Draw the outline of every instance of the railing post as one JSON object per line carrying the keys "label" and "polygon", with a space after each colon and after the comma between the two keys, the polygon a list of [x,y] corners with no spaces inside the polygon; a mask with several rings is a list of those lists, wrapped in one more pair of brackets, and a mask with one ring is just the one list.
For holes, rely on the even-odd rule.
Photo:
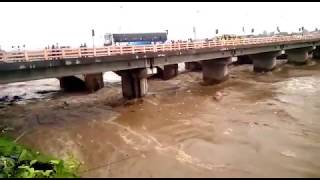
{"label": "railing post", "polygon": [[157,46],[155,45],[153,45],[153,51],[156,52],[157,52]]}
{"label": "railing post", "polygon": [[94,46],[93,51],[93,56],[96,57],[96,48]]}
{"label": "railing post", "polygon": [[187,40],[186,48],[189,49],[189,42]]}
{"label": "railing post", "polygon": [[120,48],[120,54],[123,54],[123,50],[121,45]]}
{"label": "railing post", "polygon": [[135,52],[135,46],[131,46],[132,48],[132,54],[136,53]]}
{"label": "railing post", "polygon": [[78,48],[78,55],[80,59],[81,57],[81,48]]}
{"label": "railing post", "polygon": [[29,60],[28,56],[27,51],[24,51],[24,55],[27,62]]}
{"label": "railing post", "polygon": [[44,56],[45,60],[48,60],[48,53],[46,48],[44,51]]}
{"label": "railing post", "polygon": [[6,52],[3,52],[2,57],[1,61],[2,59],[2,61],[6,61]]}
{"label": "railing post", "polygon": [[146,46],[144,46],[144,47],[143,50],[144,48],[144,53],[146,53]]}
{"label": "railing post", "polygon": [[65,56],[65,51],[66,50],[62,49],[62,57],[64,60]]}
{"label": "railing post", "polygon": [[164,53],[164,44],[162,44],[162,50]]}
{"label": "railing post", "polygon": [[107,49],[109,57],[111,54],[110,49],[110,45]]}
{"label": "railing post", "polygon": [[178,42],[178,48],[180,52],[181,49],[180,42]]}

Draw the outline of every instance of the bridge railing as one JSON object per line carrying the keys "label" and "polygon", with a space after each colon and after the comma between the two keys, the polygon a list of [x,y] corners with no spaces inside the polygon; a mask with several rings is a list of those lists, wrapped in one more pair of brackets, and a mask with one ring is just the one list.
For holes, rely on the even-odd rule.
{"label": "bridge railing", "polygon": [[99,57],[108,56],[112,56],[130,54],[145,53],[152,52],[156,53],[158,52],[179,51],[192,49],[213,48],[220,50],[234,49],[246,45],[260,45],[274,43],[283,43],[293,41],[304,41],[308,40],[319,39],[320,37],[319,35],[305,35],[303,36],[300,35],[296,36],[290,36],[268,37],[247,38],[226,40],[214,40],[200,41],[190,42],[186,41],[154,45],[138,46],[113,46],[93,48],[89,48],[85,47],[79,48],[46,49],[38,51],[24,51],[0,52],[0,61],[10,62],[15,61],[22,61],[45,60],[65,59],[72,58]]}

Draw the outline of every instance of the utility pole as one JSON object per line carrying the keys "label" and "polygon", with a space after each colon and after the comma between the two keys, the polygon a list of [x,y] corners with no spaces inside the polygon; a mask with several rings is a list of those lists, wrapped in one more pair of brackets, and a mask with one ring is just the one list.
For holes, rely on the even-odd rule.
{"label": "utility pole", "polygon": [[[197,38],[196,33],[196,22],[194,22],[193,30],[194,36],[194,40],[198,39]],[[197,22],[198,19],[198,15],[200,11],[198,10],[196,10],[195,18]]]}
{"label": "utility pole", "polygon": [[195,41],[196,39],[196,28],[197,27],[193,26],[194,39]]}
{"label": "utility pole", "polygon": [[92,28],[92,36],[93,44],[93,48],[95,48],[94,38],[95,34],[94,28],[93,30]]}

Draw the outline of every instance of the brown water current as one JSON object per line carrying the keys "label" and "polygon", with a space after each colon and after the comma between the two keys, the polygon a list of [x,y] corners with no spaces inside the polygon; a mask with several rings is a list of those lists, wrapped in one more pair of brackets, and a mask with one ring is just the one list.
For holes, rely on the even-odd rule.
{"label": "brown water current", "polygon": [[120,83],[106,84],[106,87],[93,94],[58,92],[51,96],[28,102],[3,107],[0,111],[0,122],[14,128],[11,135],[19,138],[19,142],[45,153],[51,154],[63,158],[70,153],[83,163],[80,170],[83,177],[320,177],[320,62],[312,61],[306,65],[298,66],[283,64],[272,72],[264,73],[253,73],[252,65],[230,66],[230,79],[215,86],[203,86],[201,72],[188,72],[180,74],[171,80],[165,81],[154,79],[148,81],[150,90],[147,96],[141,99],[133,101],[126,101],[122,100]]}

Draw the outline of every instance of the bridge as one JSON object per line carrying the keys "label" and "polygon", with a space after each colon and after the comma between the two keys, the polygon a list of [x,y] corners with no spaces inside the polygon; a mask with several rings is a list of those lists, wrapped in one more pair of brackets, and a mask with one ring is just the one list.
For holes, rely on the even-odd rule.
{"label": "bridge", "polygon": [[207,84],[214,84],[228,79],[228,66],[231,62],[231,57],[237,57],[240,62],[243,59],[250,59],[253,63],[254,71],[270,71],[275,68],[276,62],[276,57],[285,52],[289,63],[303,64],[307,61],[311,53],[317,59],[320,55],[320,34],[315,33],[307,35],[298,35],[271,37],[248,38],[224,40],[205,40],[192,42],[186,41],[182,41],[155,45],[137,46],[114,46],[90,48],[85,47],[79,48],[69,48],[47,49],[32,51],[20,51],[0,52],[0,84],[48,78],[59,78],[61,88],[67,89],[76,82],[83,82],[86,88],[91,91],[95,91],[103,87],[102,72],[112,71],[121,76],[122,88],[123,96],[130,99],[144,96],[147,92],[147,78],[155,74],[157,74],[164,79],[170,79],[178,74],[178,63],[185,63],[187,69],[192,70],[199,68],[202,69],[203,77],[203,81]]}

